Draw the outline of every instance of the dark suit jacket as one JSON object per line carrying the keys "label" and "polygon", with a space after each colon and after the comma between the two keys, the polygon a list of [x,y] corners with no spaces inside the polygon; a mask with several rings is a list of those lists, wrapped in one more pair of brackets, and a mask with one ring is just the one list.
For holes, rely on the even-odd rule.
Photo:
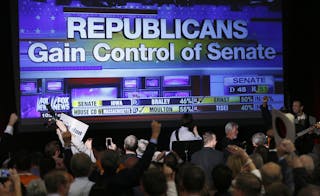
{"label": "dark suit jacket", "polygon": [[151,162],[153,154],[156,150],[157,145],[150,142],[149,143],[141,159],[131,168],[126,168],[117,173],[110,173],[106,172],[101,176],[99,176],[96,182],[92,187],[89,194],[91,196],[124,196],[133,195],[133,190],[132,188],[139,185],[139,180],[143,173],[149,166]]}
{"label": "dark suit jacket", "polygon": [[212,170],[216,165],[224,163],[224,156],[222,152],[209,147],[205,147],[200,150],[192,154],[191,159],[191,163],[193,163],[200,166],[204,171],[207,179],[207,181],[210,187],[212,186],[212,179],[211,174]]}

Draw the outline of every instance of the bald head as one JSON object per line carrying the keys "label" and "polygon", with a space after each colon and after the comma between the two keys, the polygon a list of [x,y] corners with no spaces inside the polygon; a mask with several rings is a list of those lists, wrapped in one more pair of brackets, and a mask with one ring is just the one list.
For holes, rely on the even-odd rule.
{"label": "bald head", "polygon": [[263,165],[260,170],[261,171],[262,179],[264,185],[267,186],[275,182],[281,182],[282,180],[282,178],[281,167],[277,164],[273,162],[270,162]]}

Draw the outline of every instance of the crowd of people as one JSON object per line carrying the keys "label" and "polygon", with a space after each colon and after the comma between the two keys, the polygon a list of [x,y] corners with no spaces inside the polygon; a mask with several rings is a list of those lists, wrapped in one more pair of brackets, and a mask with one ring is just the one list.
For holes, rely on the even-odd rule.
{"label": "crowd of people", "polygon": [[[319,136],[314,133],[317,128],[315,118],[303,112],[303,104],[299,99],[293,102],[292,109],[294,116],[295,129],[297,133],[311,127],[310,132],[294,140],[283,137],[280,142],[274,142],[274,129],[271,115],[266,98],[261,106],[262,115],[266,123],[266,128],[264,132],[256,132],[251,137],[252,150],[248,150],[246,141],[240,141],[238,137],[239,127],[237,122],[230,121],[225,124],[224,137],[218,140],[215,131],[198,131],[198,127],[191,114],[183,114],[180,120],[180,127],[172,132],[167,151],[159,151],[158,145],[161,128],[161,123],[153,120],[150,125],[151,138],[139,138],[131,134],[124,138],[122,147],[114,143],[109,139],[98,137],[89,138],[84,142],[71,133],[61,120],[56,120],[56,128],[57,139],[49,142],[41,149],[31,152],[26,149],[20,149],[13,152],[11,147],[15,142],[12,137],[14,133],[14,125],[19,118],[15,113],[11,114],[8,124],[0,140],[0,161],[1,167],[0,180],[0,196],[45,196],[84,196],[125,195],[140,196],[144,195],[157,196],[178,196],[197,195],[201,196],[240,195],[258,196],[263,195],[281,195],[285,196],[320,195],[320,144],[316,142]],[[181,141],[200,141],[202,146],[192,153],[190,159],[182,159],[181,154],[175,151],[172,144]]]}

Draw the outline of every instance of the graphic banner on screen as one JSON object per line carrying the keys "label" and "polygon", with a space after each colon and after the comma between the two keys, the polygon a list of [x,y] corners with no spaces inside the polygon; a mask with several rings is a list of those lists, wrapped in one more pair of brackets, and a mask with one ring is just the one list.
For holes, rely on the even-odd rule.
{"label": "graphic banner on screen", "polygon": [[32,0],[18,0],[19,28],[19,47],[21,106],[21,115],[23,119],[45,117],[47,112],[44,104],[50,104],[59,111],[72,116],[83,117],[132,115],[137,116],[153,114],[178,114],[184,112],[190,112],[200,114],[217,114],[236,111],[241,116],[248,112],[258,112],[263,96],[269,96],[270,107],[278,109],[283,106],[283,94],[282,13],[280,7],[275,7],[273,2],[249,1],[245,3],[234,1],[221,1],[217,2],[203,1],[182,1],[165,4],[147,1],[125,1],[111,5],[104,1],[94,1],[89,4],[79,0],[73,0],[64,2],[53,0],[40,1]]}

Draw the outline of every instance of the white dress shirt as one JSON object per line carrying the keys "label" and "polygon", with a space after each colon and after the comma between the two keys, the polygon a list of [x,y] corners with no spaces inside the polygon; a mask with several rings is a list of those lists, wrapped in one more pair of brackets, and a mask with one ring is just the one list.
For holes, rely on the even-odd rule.
{"label": "white dress shirt", "polygon": [[[190,131],[189,131],[187,127],[181,126],[183,127],[180,127],[178,132],[179,140],[180,141],[198,140],[202,140],[201,136],[197,135],[198,136],[194,135],[194,133]],[[172,149],[172,143],[173,141],[177,141],[176,135],[176,131],[178,130],[176,130],[172,132],[170,139],[170,143],[169,146],[171,152]]]}

